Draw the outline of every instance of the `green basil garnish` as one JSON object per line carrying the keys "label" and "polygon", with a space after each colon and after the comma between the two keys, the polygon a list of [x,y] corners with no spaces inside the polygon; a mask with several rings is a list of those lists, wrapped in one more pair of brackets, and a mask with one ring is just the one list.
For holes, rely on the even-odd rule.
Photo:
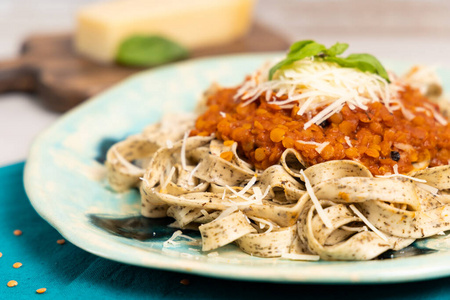
{"label": "green basil garnish", "polygon": [[269,72],[269,80],[271,80],[276,71],[290,66],[293,62],[309,57],[313,57],[315,60],[333,62],[343,67],[354,68],[366,72],[377,74],[389,82],[388,74],[382,64],[373,56],[369,54],[352,54],[346,57],[337,57],[348,49],[348,44],[344,43],[337,43],[327,49],[324,45],[311,40],[306,40],[304,41],[299,41],[292,44],[285,59],[284,59],[272,67]]}
{"label": "green basil garnish", "polygon": [[175,61],[182,59],[187,58],[189,54],[185,48],[178,44],[170,40],[160,36],[147,36],[138,35],[125,39],[120,45],[116,56],[116,60],[119,64],[138,67],[152,67]]}

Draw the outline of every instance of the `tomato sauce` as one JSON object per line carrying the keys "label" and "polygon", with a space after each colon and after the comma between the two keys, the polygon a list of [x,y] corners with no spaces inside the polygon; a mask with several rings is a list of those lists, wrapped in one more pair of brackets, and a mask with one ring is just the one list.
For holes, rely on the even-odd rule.
{"label": "tomato sauce", "polygon": [[[285,148],[295,148],[310,165],[332,160],[350,159],[358,161],[367,166],[373,175],[381,175],[389,172],[394,173],[393,166],[397,164],[399,172],[405,174],[415,169],[415,164],[424,162],[431,167],[448,164],[450,157],[450,125],[442,125],[436,121],[430,110],[426,110],[426,105],[432,105],[438,110],[437,106],[431,102],[416,89],[406,86],[399,96],[405,108],[416,116],[411,120],[407,120],[400,109],[390,113],[383,103],[378,102],[370,103],[367,110],[356,108],[352,110],[347,105],[320,125],[315,124],[304,130],[303,125],[308,121],[308,117],[297,115],[298,105],[291,109],[281,109],[279,106],[267,103],[264,95],[255,101],[247,105],[233,98],[238,88],[222,88],[207,97],[207,111],[196,119],[196,127],[190,135],[208,135],[215,132],[217,139],[236,141],[241,155],[259,169],[264,169],[278,162]],[[328,143],[319,153],[316,149],[316,145],[306,144],[302,142]]]}

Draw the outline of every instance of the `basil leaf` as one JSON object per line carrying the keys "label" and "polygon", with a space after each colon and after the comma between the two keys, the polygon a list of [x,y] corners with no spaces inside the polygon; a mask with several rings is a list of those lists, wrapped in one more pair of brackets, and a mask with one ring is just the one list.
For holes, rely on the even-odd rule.
{"label": "basil leaf", "polygon": [[290,46],[290,49],[289,54],[297,52],[302,49],[302,48],[308,44],[313,43],[315,42],[312,40],[305,40],[303,41],[298,41],[294,43]]}
{"label": "basil leaf", "polygon": [[337,43],[330,47],[326,52],[327,55],[332,56],[336,56],[342,54],[350,46],[346,43],[341,43],[337,42]]}
{"label": "basil leaf", "polygon": [[307,57],[311,57],[319,54],[325,51],[327,49],[324,45],[314,42],[306,41],[302,41],[306,43],[301,44],[297,42],[295,47],[291,46],[291,50],[288,54],[286,58],[275,65],[270,69],[269,74],[269,81],[273,78],[274,73],[278,70],[286,66],[290,65],[295,61],[303,59]]}
{"label": "basil leaf", "polygon": [[389,82],[389,78],[387,73],[382,64],[373,56],[369,54],[351,54],[345,58],[329,56],[323,58],[326,61],[334,62],[343,67],[356,68],[364,72],[369,72],[377,74]]}
{"label": "basil leaf", "polygon": [[180,45],[172,41],[160,36],[147,36],[138,35],[125,39],[120,45],[116,57],[117,63],[129,66],[137,66],[152,67],[178,60],[188,57],[188,51]]}

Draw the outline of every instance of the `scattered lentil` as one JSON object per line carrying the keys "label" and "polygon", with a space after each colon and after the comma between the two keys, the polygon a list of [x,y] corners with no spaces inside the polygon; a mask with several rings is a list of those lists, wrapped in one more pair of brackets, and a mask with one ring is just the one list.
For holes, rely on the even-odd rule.
{"label": "scattered lentil", "polygon": [[18,282],[14,280],[10,280],[7,284],[8,287],[14,287],[18,285]]}
{"label": "scattered lentil", "polygon": [[63,239],[58,239],[57,242],[57,244],[61,245],[65,244],[65,240]]}
{"label": "scattered lentil", "polygon": [[17,236],[18,236],[22,235],[22,231],[17,229],[13,231],[13,234]]}
{"label": "scattered lentil", "polygon": [[18,262],[17,262],[13,264],[13,268],[17,268],[16,269],[21,267],[22,265],[22,263]]}
{"label": "scattered lentil", "polygon": [[43,294],[42,293],[46,292],[46,288],[40,288],[35,291],[39,294]]}

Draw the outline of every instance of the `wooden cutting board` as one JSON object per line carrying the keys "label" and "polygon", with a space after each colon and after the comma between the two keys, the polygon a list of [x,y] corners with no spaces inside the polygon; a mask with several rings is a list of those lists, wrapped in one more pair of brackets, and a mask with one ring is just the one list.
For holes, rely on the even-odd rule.
{"label": "wooden cutting board", "polygon": [[[40,35],[32,36],[24,41],[19,55],[16,59],[0,62],[0,93],[11,92],[23,92],[36,94],[44,106],[51,110],[64,112],[105,89],[122,80],[132,74],[142,70],[138,68],[131,68],[115,65],[105,65],[94,62],[78,55],[72,46],[73,34],[59,34],[57,35]],[[288,46],[287,40],[262,25],[254,24],[252,30],[246,37],[231,44],[212,48],[200,49],[192,53],[191,57],[198,57],[234,53],[286,50]]]}

